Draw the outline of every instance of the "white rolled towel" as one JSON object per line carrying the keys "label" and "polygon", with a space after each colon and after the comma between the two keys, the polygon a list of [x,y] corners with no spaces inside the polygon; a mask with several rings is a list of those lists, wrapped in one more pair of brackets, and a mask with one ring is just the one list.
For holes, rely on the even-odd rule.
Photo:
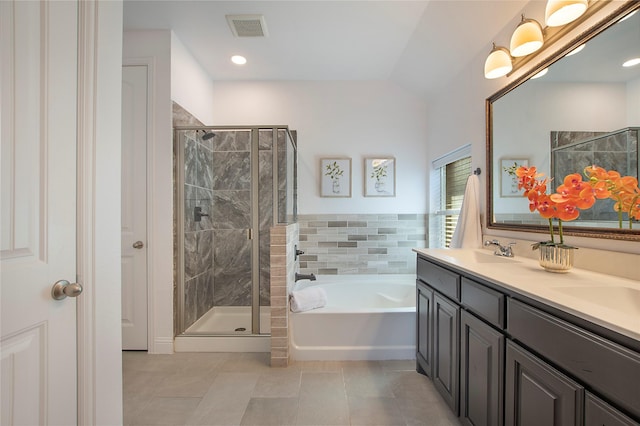
{"label": "white rolled towel", "polygon": [[327,296],[325,291],[323,288],[309,287],[304,289],[290,292],[290,308],[292,312],[302,312],[323,307],[327,304]]}

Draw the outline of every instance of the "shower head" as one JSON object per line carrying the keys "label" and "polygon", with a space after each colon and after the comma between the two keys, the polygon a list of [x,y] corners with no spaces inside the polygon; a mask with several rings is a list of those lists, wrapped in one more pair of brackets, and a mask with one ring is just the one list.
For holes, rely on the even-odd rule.
{"label": "shower head", "polygon": [[204,134],[202,137],[203,140],[207,140],[213,138],[215,135],[215,133],[208,131],[203,129],[202,131]]}

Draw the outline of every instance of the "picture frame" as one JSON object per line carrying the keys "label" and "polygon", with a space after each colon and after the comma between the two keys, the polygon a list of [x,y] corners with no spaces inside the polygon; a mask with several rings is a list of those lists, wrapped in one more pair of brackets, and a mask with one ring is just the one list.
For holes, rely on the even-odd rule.
{"label": "picture frame", "polygon": [[396,197],[396,158],[380,156],[378,157],[370,157],[364,159],[364,197]]}
{"label": "picture frame", "polygon": [[338,197],[351,198],[352,167],[352,162],[351,158],[343,157],[329,157],[320,159],[320,197]]}
{"label": "picture frame", "polygon": [[500,159],[500,197],[521,197],[522,193],[518,188],[518,180],[516,176],[510,174],[509,170],[514,170],[522,166],[528,166],[528,159]]}

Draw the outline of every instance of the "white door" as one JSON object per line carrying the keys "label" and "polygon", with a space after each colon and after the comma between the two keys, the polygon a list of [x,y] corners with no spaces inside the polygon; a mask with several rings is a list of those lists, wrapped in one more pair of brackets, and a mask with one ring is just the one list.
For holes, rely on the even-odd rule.
{"label": "white door", "polygon": [[59,280],[76,281],[76,138],[77,72],[77,2],[31,2],[2,0],[0,4],[1,124],[1,288],[1,424],[47,425],[52,424],[72,425],[77,423],[76,299],[53,300],[51,292],[53,284]]}
{"label": "white door", "polygon": [[147,225],[147,194],[146,190],[147,172],[146,164],[147,156],[147,66],[124,66],[122,84],[122,257],[122,344],[124,350],[148,350],[147,338]]}

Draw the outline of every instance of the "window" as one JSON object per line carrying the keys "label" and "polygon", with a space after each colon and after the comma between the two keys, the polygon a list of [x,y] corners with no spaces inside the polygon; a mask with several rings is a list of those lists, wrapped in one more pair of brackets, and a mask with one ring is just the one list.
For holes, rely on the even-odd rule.
{"label": "window", "polygon": [[430,195],[431,211],[429,225],[429,247],[436,248],[449,247],[450,241],[456,226],[462,203],[467,179],[471,173],[471,165],[470,144],[465,146],[433,161],[434,172],[431,177],[431,190]]}

